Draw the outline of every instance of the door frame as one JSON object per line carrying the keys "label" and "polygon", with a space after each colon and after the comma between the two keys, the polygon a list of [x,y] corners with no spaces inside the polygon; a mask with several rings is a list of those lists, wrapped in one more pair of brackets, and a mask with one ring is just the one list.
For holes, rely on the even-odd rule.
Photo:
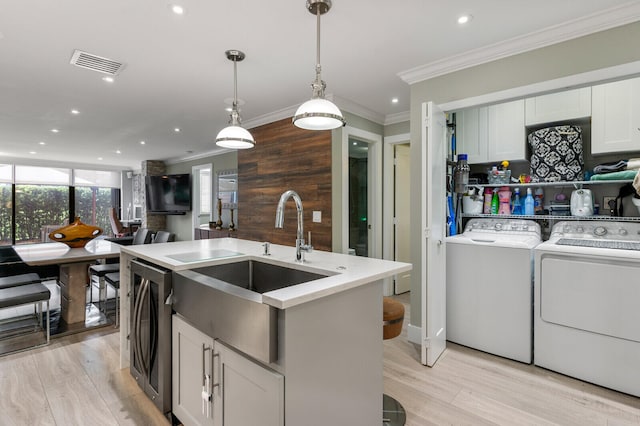
{"label": "door frame", "polygon": [[[394,149],[395,145],[411,143],[410,136],[410,132],[396,135],[384,137],[383,168],[383,200],[395,200],[394,171]],[[383,202],[383,249],[382,251],[383,259],[390,260],[395,260],[394,207],[395,202]],[[394,294],[393,282],[391,278],[384,279],[383,290],[385,296]]]}
{"label": "door frame", "polygon": [[348,126],[345,126],[342,132],[341,154],[342,160],[342,228],[341,232],[342,238],[342,252],[347,255],[349,247],[349,144],[350,137],[369,144],[368,177],[369,194],[368,201],[368,223],[372,228],[371,241],[369,248],[369,257],[382,259],[382,136],[374,133]]}
{"label": "door frame", "polygon": [[[209,221],[212,221],[213,209],[214,209],[213,202],[214,187],[213,185],[214,181],[213,179],[214,171],[212,162],[207,164],[196,165],[192,166],[192,194],[194,195],[192,198],[192,220],[193,230],[200,226],[199,216],[198,214],[200,210],[200,196],[199,198],[200,190],[200,170],[206,169],[210,169],[210,184],[212,201],[211,199],[211,210],[209,213]],[[194,238],[194,232],[192,229],[192,238]]]}

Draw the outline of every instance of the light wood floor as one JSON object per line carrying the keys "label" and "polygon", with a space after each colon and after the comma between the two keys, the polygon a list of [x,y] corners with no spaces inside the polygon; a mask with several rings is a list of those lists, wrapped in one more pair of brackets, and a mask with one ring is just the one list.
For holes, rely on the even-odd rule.
{"label": "light wood floor", "polygon": [[[448,342],[446,350],[433,368],[423,367],[420,363],[420,347],[407,341],[405,320],[402,336],[384,341],[384,382],[385,392],[400,401],[407,411],[407,426],[426,425],[569,425],[640,425],[640,399],[567,377],[541,368],[494,356]],[[405,305],[405,317],[409,318],[409,294],[396,297]]]}
{"label": "light wood floor", "polygon": [[[575,380],[546,370],[493,356],[450,343],[434,369],[419,364],[420,353],[418,347],[406,341],[406,320],[402,336],[384,342],[384,366],[385,392],[399,400],[407,411],[407,425],[640,425],[640,399]],[[49,346],[11,355],[0,357],[0,425],[165,425],[169,424],[142,393],[126,370],[119,370],[119,336],[109,327],[96,331],[52,340]],[[398,297],[404,304],[409,317],[409,295],[402,295]]]}

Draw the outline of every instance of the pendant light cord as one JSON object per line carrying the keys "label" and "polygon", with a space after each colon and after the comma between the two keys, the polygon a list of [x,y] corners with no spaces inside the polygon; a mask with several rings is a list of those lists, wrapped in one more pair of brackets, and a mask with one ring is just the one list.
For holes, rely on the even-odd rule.
{"label": "pendant light cord", "polygon": [[234,94],[233,109],[237,111],[237,60],[235,57],[233,61],[234,65]]}
{"label": "pendant light cord", "polygon": [[316,7],[317,23],[317,59],[316,70],[319,76],[321,68],[320,55],[320,20],[321,18],[320,7]]}

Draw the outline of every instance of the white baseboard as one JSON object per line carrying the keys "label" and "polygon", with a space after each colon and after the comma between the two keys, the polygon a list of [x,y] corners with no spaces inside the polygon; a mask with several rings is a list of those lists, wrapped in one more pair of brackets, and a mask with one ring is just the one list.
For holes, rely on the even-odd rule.
{"label": "white baseboard", "polygon": [[410,324],[408,324],[407,327],[407,337],[409,342],[420,345],[421,341],[421,327]]}

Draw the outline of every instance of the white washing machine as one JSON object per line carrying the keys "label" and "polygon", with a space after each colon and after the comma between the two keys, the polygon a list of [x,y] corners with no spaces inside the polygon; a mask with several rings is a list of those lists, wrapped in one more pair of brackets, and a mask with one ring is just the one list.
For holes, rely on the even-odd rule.
{"label": "white washing machine", "polygon": [[447,340],[493,354],[527,363],[532,363],[533,248],[541,242],[540,226],[532,220],[492,219],[470,219],[463,234],[447,238],[447,292],[446,296]]}
{"label": "white washing machine", "polygon": [[534,363],[539,366],[632,395],[640,396],[640,223],[605,221],[583,221],[579,222],[560,222],[553,227],[550,238],[535,249]]}

